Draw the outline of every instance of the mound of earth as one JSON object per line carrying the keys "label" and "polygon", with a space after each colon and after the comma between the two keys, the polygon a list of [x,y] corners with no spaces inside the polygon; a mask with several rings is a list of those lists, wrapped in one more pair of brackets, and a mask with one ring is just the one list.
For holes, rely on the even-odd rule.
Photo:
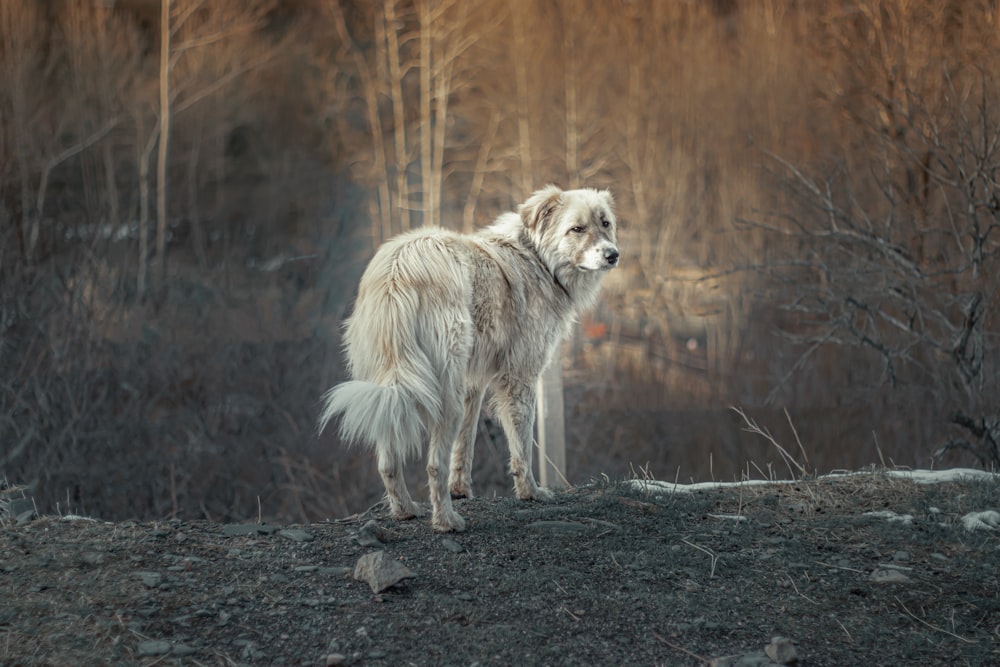
{"label": "mound of earth", "polygon": [[0,533],[0,663],[7,665],[698,665],[1000,665],[1000,532],[985,522],[975,531],[961,521],[967,514],[996,508],[1000,487],[995,481],[919,485],[875,475],[652,497],[635,483],[596,484],[561,493],[548,505],[503,498],[458,501],[469,530],[448,536],[432,532],[427,520],[392,521],[380,508],[346,519],[300,526],[222,525],[199,521],[109,523],[76,517],[5,518]]}

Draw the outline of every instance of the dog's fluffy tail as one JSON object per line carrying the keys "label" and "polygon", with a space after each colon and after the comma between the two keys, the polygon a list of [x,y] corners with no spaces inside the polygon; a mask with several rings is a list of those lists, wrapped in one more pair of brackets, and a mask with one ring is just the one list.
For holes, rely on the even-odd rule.
{"label": "dog's fluffy tail", "polygon": [[346,441],[363,443],[402,461],[420,456],[427,423],[435,423],[441,414],[440,381],[433,362],[417,342],[419,302],[412,290],[394,289],[390,282],[386,290],[359,302],[349,324],[346,337],[352,373],[357,379],[337,385],[325,393],[318,425],[321,432],[334,417],[339,416],[341,437]]}
{"label": "dog's fluffy tail", "polygon": [[340,415],[340,435],[345,441],[360,442],[373,447],[379,446],[388,447],[405,460],[419,455],[423,436],[423,422],[418,405],[410,391],[400,384],[385,386],[366,381],[350,381],[335,386],[324,395],[324,404],[319,423],[321,432],[334,416]]}

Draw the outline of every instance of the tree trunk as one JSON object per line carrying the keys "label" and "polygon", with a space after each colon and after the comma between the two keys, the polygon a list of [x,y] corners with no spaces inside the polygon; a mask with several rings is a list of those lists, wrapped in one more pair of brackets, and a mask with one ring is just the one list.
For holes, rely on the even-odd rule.
{"label": "tree trunk", "polygon": [[161,38],[159,84],[160,102],[159,107],[160,119],[159,146],[157,162],[157,218],[156,255],[154,267],[154,288],[158,292],[164,288],[166,275],[165,258],[165,243],[167,220],[166,196],[167,192],[167,156],[170,127],[169,77],[170,73],[170,14],[171,0],[161,0]]}
{"label": "tree trunk", "polygon": [[533,185],[533,169],[531,152],[530,129],[530,115],[527,66],[527,49],[524,36],[525,26],[522,3],[514,0],[511,8],[514,37],[514,59],[518,116],[518,132],[521,163],[521,192],[518,201],[524,201],[532,191]]}

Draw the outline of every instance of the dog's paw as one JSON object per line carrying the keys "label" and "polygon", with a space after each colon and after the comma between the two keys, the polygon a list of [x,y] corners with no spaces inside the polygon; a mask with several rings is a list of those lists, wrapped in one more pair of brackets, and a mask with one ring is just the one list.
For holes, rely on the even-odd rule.
{"label": "dog's paw", "polygon": [[461,532],[465,530],[465,522],[463,518],[454,511],[447,512],[443,512],[435,513],[432,520],[432,526],[436,531],[443,532]]}
{"label": "dog's paw", "polygon": [[554,500],[554,493],[548,489],[543,487],[535,486],[535,487],[522,490],[517,488],[516,493],[517,497],[522,500],[533,500],[541,502],[548,502]]}
{"label": "dog's paw", "polygon": [[394,519],[399,520],[406,520],[421,517],[425,515],[425,510],[417,503],[412,501],[408,503],[402,503],[398,505],[394,504],[391,508],[391,514]]}
{"label": "dog's paw", "polygon": [[470,485],[456,484],[452,484],[450,487],[450,494],[452,499],[472,498],[474,497],[472,489]]}
{"label": "dog's paw", "polygon": [[548,502],[554,500],[555,495],[552,491],[546,488],[542,487],[537,487],[535,491],[534,500],[542,502]]}

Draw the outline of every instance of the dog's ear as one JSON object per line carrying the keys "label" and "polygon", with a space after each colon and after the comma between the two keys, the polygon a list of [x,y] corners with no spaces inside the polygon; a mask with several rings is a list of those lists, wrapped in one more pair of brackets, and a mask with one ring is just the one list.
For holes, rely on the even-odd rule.
{"label": "dog's ear", "polygon": [[554,214],[562,199],[563,191],[556,186],[550,185],[532,194],[526,202],[519,206],[518,212],[526,229],[537,231]]}
{"label": "dog's ear", "polygon": [[610,190],[606,189],[600,191],[600,193],[604,198],[610,210],[614,210],[615,206],[614,198]]}

